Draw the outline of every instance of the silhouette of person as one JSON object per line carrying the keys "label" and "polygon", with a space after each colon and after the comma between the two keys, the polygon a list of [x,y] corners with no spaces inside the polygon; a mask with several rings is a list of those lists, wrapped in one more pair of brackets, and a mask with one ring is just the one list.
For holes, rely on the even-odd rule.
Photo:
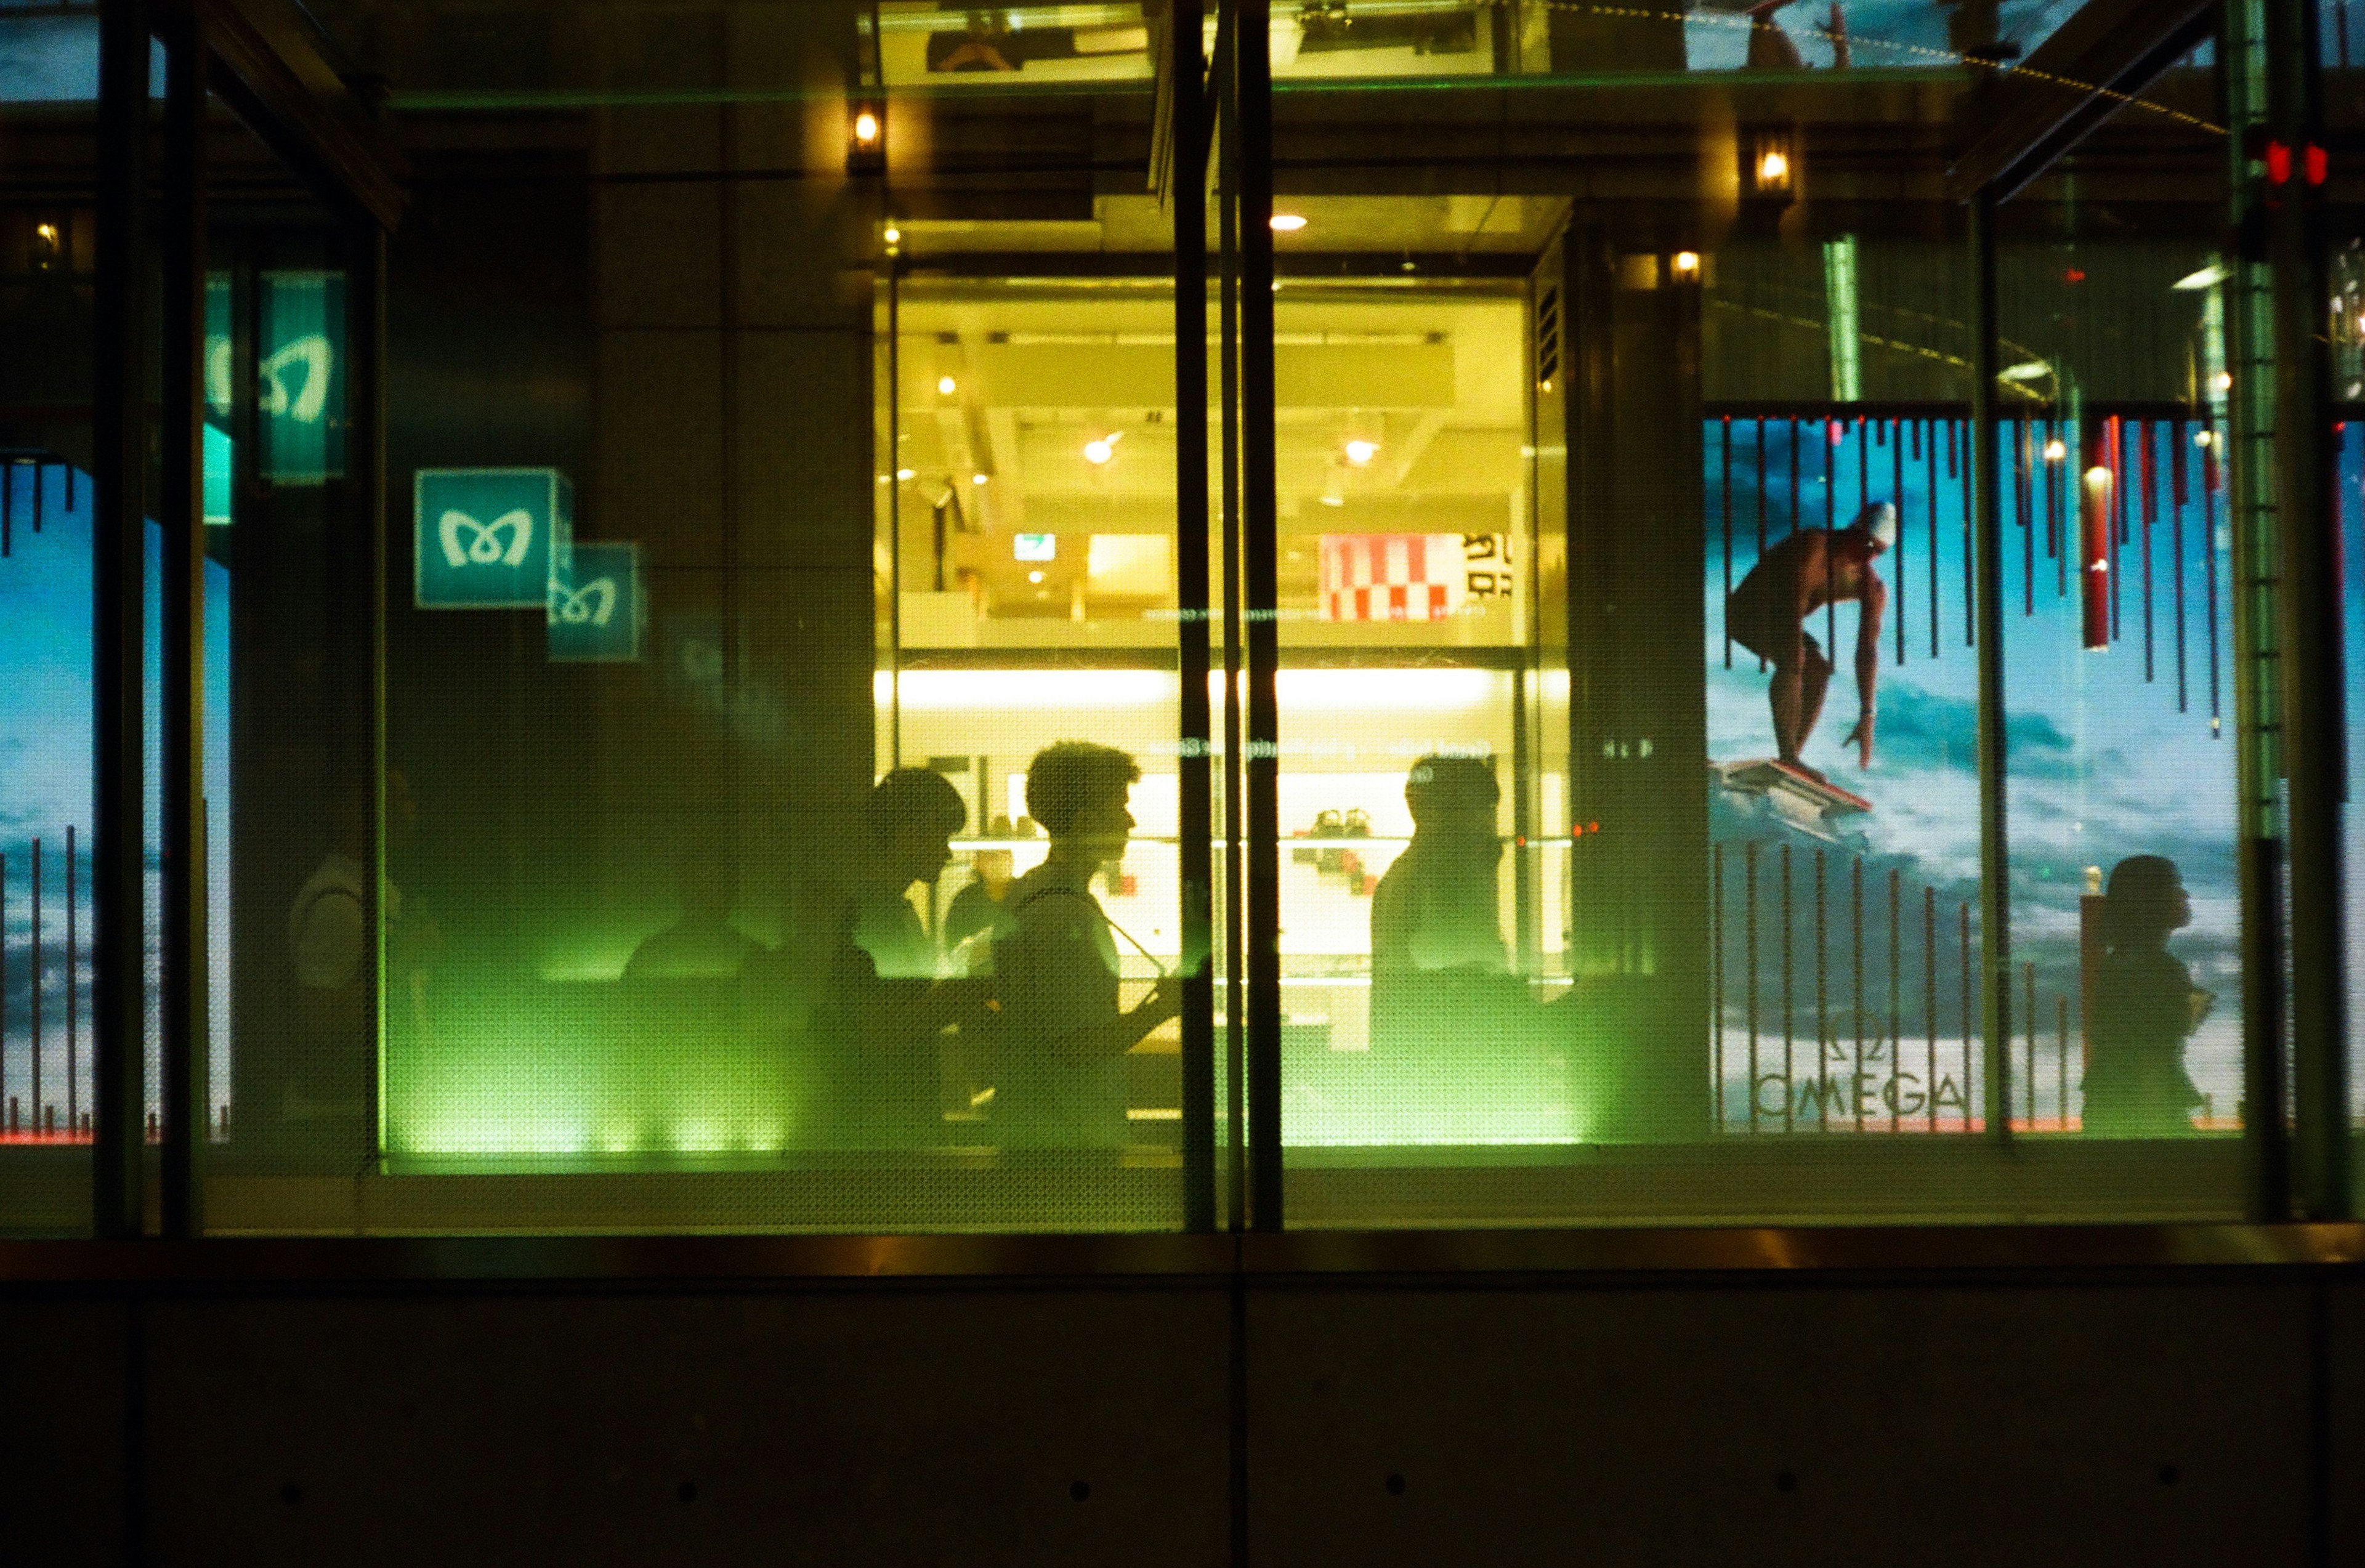
{"label": "silhouette of person", "polygon": [[627,960],[622,975],[627,980],[736,980],[748,958],[763,946],[731,920],[736,895],[735,872],[728,846],[695,836],[681,851],[678,866],[678,891],[680,913],[674,924],[644,938]]}
{"label": "silhouette of person", "polygon": [[835,1142],[855,1148],[898,1144],[928,1137],[941,1126],[938,1036],[982,1010],[983,983],[938,980],[936,949],[908,895],[913,884],[934,885],[951,857],[949,840],[967,822],[967,808],[954,786],[932,769],[903,767],[891,770],[874,786],[865,808],[869,850],[841,916],[819,1024],[835,1070],[829,1118]]}
{"label": "silhouette of person", "polygon": [[1431,1037],[1448,1019],[1456,1029],[1470,1026],[1464,1011],[1478,993],[1500,1000],[1510,990],[1508,953],[1500,929],[1498,867],[1502,849],[1496,821],[1501,793],[1491,757],[1431,755],[1417,762],[1407,778],[1406,799],[1415,823],[1414,836],[1374,889],[1371,915],[1372,985],[1370,1023],[1372,1048],[1382,1050]]}
{"label": "silhouette of person", "polygon": [[2181,1063],[2185,1041],[2214,999],[2192,986],[2187,966],[2166,950],[2169,935],[2190,924],[2192,908],[2173,861],[2148,854],[2121,860],[2110,875],[2101,915],[2103,953],[2092,982],[2092,1015],[2088,1021],[2089,1058],[2083,1081],[2082,1130],[2107,1137],[2158,1137],[2192,1132],[2191,1114],[2202,1100]]}
{"label": "silhouette of person", "polygon": [[1726,601],[1727,626],[1734,641],[1770,663],[1769,703],[1779,760],[1821,781],[1824,775],[1800,762],[1801,750],[1819,720],[1834,665],[1805,626],[1810,616],[1834,602],[1860,602],[1855,665],[1860,704],[1860,718],[1842,743],[1858,746],[1859,766],[1869,768],[1873,754],[1880,633],[1888,591],[1873,566],[1897,541],[1897,518],[1893,504],[1868,503],[1848,528],[1799,530],[1766,551]]}
{"label": "silhouette of person", "polygon": [[1013,853],[1007,849],[982,849],[973,856],[974,878],[957,891],[947,906],[943,924],[944,939],[948,949],[982,934],[997,935],[1010,926],[1006,907],[1007,894],[1014,882]]}
{"label": "silhouette of person", "polygon": [[1128,753],[1091,743],[1066,740],[1044,749],[1031,762],[1026,778],[1027,810],[1050,835],[1046,860],[1013,883],[1003,902],[1011,925],[992,943],[992,961],[1000,1015],[992,1116],[1006,1141],[1014,1145],[1113,1148],[1127,1143],[1126,1055],[1137,1043],[1180,1011],[1181,981],[1161,976],[1148,997],[1128,1011],[1120,1004],[1119,956],[1111,922],[1088,888],[1093,875],[1120,863],[1135,822],[1128,808],[1129,789],[1141,774]]}
{"label": "silhouette of person", "polygon": [[[272,1086],[266,1093],[240,1092],[243,1129],[256,1132],[270,1121],[357,1120],[367,1114],[366,1052],[349,1048],[375,1035],[380,983],[384,988],[386,1018],[396,1026],[424,1032],[428,968],[442,943],[433,918],[404,896],[398,863],[415,837],[420,814],[407,777],[400,767],[386,768],[382,796],[368,778],[351,780],[337,791],[331,816],[331,846],[291,901],[286,925],[287,954],[293,975],[296,1030],[258,1048],[240,1068],[252,1082]],[[379,967],[378,935],[369,918],[375,882],[384,935],[383,970]],[[381,842],[387,868],[382,882],[373,857]],[[276,1051],[297,1047],[282,1061]]]}

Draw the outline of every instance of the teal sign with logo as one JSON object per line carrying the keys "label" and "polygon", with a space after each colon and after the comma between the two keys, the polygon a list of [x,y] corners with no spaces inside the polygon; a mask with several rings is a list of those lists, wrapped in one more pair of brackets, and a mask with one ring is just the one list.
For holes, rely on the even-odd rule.
{"label": "teal sign with logo", "polygon": [[263,479],[279,484],[317,484],[343,476],[346,464],[345,275],[333,271],[270,271],[261,274],[255,343],[257,409]]}
{"label": "teal sign with logo", "polygon": [[548,468],[418,469],[414,482],[414,601],[421,609],[547,609],[572,568],[573,486],[560,471]]}
{"label": "teal sign with logo", "polygon": [[639,544],[628,543],[577,543],[573,549],[571,570],[552,581],[547,617],[548,657],[555,662],[636,662],[644,657],[646,617]]}

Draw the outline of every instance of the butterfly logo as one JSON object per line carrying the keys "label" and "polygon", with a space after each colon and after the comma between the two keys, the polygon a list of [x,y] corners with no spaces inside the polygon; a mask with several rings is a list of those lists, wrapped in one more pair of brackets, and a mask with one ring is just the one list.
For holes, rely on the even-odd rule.
{"label": "butterfly logo", "polygon": [[[439,541],[448,566],[456,569],[472,565],[496,565],[515,568],[523,562],[532,542],[534,524],[531,512],[521,508],[506,512],[487,524],[458,510],[445,510],[439,521]],[[511,539],[504,550],[500,535],[508,530]]]}
{"label": "butterfly logo", "polygon": [[604,628],[612,618],[618,596],[615,581],[609,577],[592,580],[571,591],[562,588],[554,609],[555,620],[562,624]]}
{"label": "butterfly logo", "polygon": [[[326,409],[334,354],[327,336],[316,333],[297,338],[262,360],[258,366],[258,408],[265,416],[287,418],[300,423],[318,423]],[[300,388],[291,395],[288,386],[289,373],[301,369]]]}

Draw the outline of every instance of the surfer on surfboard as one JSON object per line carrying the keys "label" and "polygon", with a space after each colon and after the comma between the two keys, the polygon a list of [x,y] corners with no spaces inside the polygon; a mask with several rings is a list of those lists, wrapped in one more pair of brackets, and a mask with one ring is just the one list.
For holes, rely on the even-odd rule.
{"label": "surfer on surfboard", "polygon": [[1880,630],[1887,601],[1887,588],[1873,567],[1897,539],[1897,513],[1890,502],[1868,503],[1847,528],[1799,530],[1767,550],[1727,599],[1727,624],[1733,640],[1771,665],[1769,701],[1780,763],[1822,783],[1826,776],[1800,761],[1801,749],[1819,720],[1834,665],[1806,625],[1809,617],[1840,601],[1860,604],[1855,664],[1860,705],[1859,718],[1842,744],[1856,745],[1860,767],[1870,767],[1874,746]]}

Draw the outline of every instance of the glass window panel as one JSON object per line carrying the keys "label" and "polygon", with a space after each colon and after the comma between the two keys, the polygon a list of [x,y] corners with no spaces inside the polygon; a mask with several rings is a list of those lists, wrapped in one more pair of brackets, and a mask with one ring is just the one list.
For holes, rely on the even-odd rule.
{"label": "glass window panel", "polygon": [[[1111,123],[1135,169],[1146,156],[1150,81],[1137,41],[1131,70],[1052,70],[1123,55],[1093,38],[992,97],[938,88],[907,11],[693,14],[614,7],[585,20],[591,48],[521,13],[397,28],[371,7],[331,6],[330,26],[390,76],[428,167],[389,258],[385,994],[377,1111],[356,1223],[388,1227],[807,1229],[1162,1229],[1181,1223],[1181,1093],[1171,972],[1179,958],[1173,319],[1169,220],[1155,197],[1095,173],[1092,128]],[[517,140],[518,106],[543,109],[558,139]],[[295,443],[268,440],[333,476],[336,446]]]}
{"label": "glass window panel", "polygon": [[0,16],[0,1226],[15,1233],[75,1234],[91,1226],[90,1157],[81,1125],[90,1107],[90,851],[94,828],[91,541],[95,234],[97,30],[93,17]]}

